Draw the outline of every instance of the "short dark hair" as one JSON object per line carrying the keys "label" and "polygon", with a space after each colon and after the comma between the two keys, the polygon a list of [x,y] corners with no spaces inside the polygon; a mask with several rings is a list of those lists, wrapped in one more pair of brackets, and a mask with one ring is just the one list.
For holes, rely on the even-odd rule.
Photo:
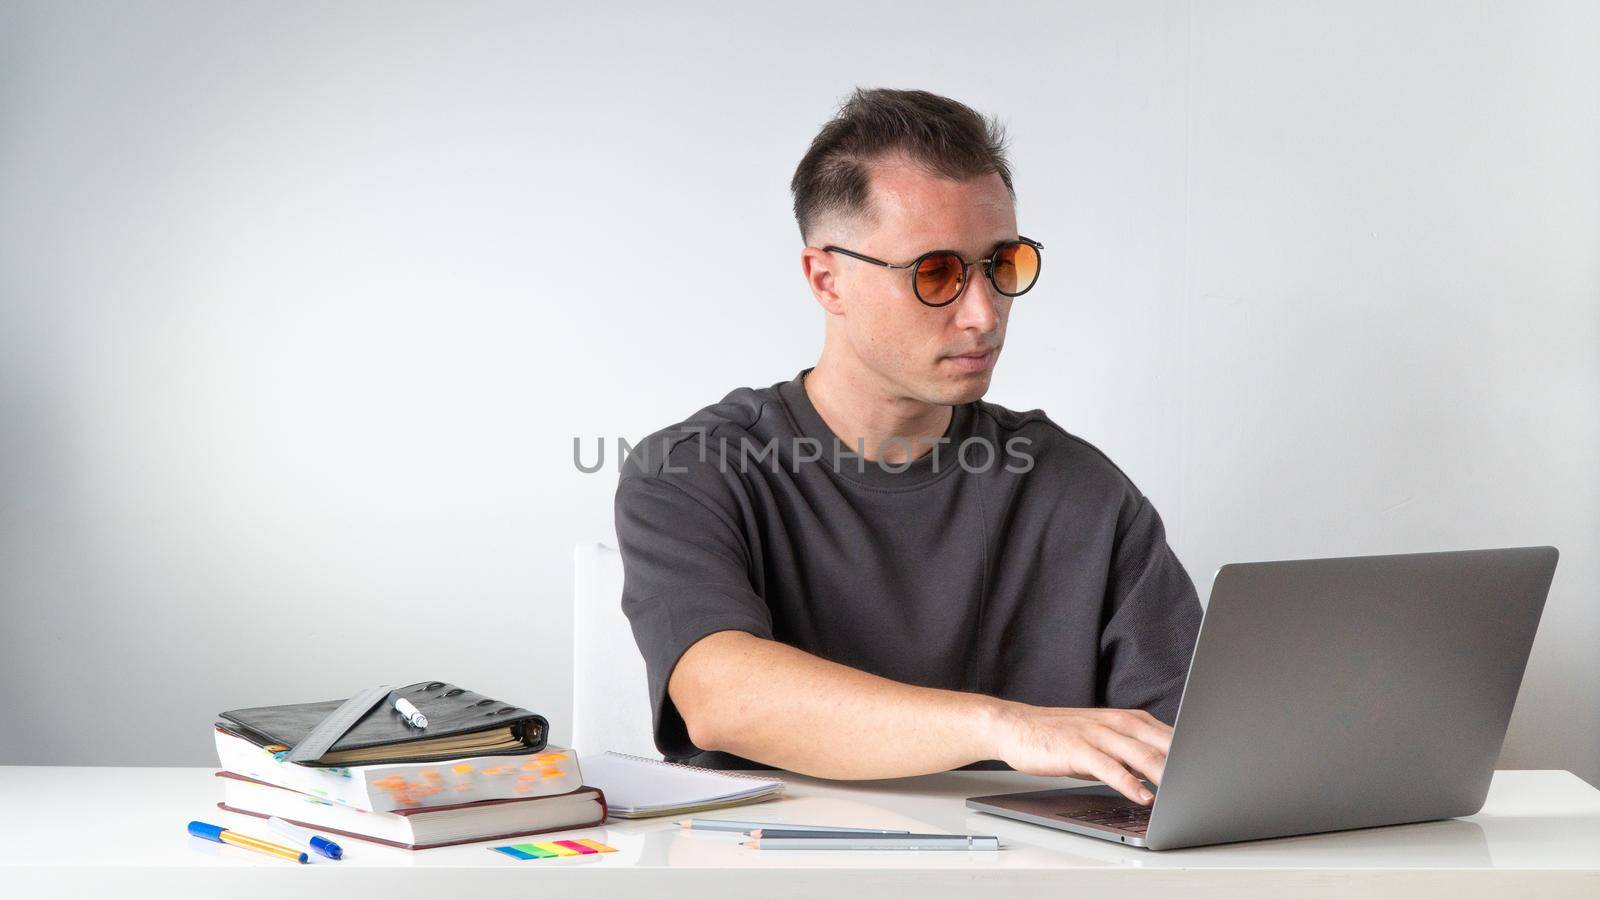
{"label": "short dark hair", "polygon": [[900,153],[932,173],[959,181],[992,173],[999,174],[1014,202],[1016,195],[1006,154],[1005,132],[997,117],[986,118],[959,101],[924,91],[858,87],[817,134],[793,175],[790,186],[794,199],[794,211],[802,236],[808,243],[813,228],[824,215],[871,218],[868,163]]}

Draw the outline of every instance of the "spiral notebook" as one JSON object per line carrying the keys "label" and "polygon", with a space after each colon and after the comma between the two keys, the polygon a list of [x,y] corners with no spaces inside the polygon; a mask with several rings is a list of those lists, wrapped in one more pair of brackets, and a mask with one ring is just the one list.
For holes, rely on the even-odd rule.
{"label": "spiral notebook", "polygon": [[603,753],[581,756],[579,763],[585,784],[604,791],[609,815],[621,818],[640,818],[689,813],[750,803],[776,796],[784,790],[786,784],[779,780],[672,763],[608,751]]}

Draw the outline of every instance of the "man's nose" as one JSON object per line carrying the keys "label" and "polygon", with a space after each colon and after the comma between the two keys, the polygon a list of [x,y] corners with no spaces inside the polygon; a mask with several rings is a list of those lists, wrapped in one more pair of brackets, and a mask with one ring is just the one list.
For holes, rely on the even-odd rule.
{"label": "man's nose", "polygon": [[963,329],[971,328],[985,334],[997,328],[999,316],[992,285],[982,270],[982,263],[971,266],[968,275],[968,283],[956,304],[956,324]]}

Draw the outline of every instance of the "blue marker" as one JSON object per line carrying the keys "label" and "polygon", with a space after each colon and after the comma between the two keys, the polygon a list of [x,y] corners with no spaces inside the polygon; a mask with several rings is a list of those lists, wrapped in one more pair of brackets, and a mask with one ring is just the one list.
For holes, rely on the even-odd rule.
{"label": "blue marker", "polygon": [[337,860],[342,858],[342,849],[339,845],[308,830],[295,825],[281,818],[273,816],[268,819],[268,825],[275,831],[311,849],[329,859]]}

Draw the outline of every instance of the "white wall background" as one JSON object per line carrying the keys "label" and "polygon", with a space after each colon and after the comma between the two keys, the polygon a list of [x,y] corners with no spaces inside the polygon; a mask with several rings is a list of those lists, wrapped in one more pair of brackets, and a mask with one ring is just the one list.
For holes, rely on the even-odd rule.
{"label": "white wall background", "polygon": [[786,181],[816,129],[853,85],[921,87],[958,98],[1009,122],[1023,231],[1048,244],[1044,283],[1018,305],[990,400],[1039,408],[1109,452],[1155,500],[1203,596],[1223,561],[1553,543],[1564,551],[1502,765],[1600,771],[1600,13],[1594,3],[1233,3],[614,6],[454,3],[348,5],[8,3],[0,7],[0,763],[207,764],[208,722],[223,707],[331,698],[375,682],[450,679],[546,712],[562,742],[569,710],[571,543],[610,535],[615,456],[597,476],[573,467],[572,437],[637,438],[745,385],[775,383],[816,360],[821,318],[800,277]]}

